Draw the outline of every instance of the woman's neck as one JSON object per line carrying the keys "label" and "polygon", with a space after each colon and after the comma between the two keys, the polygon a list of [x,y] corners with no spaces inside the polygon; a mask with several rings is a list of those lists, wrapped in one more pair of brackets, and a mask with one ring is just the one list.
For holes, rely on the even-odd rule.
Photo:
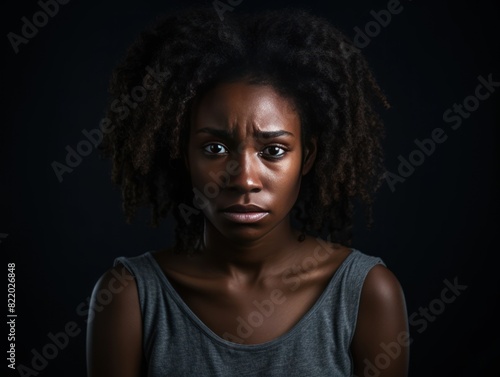
{"label": "woman's neck", "polygon": [[263,236],[253,239],[230,239],[221,234],[211,223],[205,220],[202,251],[204,263],[213,270],[224,275],[229,279],[245,285],[254,285],[261,279],[281,273],[291,262],[302,243],[298,240],[300,232],[292,228],[288,217],[277,226]]}

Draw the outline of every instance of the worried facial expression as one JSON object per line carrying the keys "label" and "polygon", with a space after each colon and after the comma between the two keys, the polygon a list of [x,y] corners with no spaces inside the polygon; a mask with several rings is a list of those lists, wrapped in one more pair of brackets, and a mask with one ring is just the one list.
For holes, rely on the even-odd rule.
{"label": "worried facial expression", "polygon": [[189,171],[196,199],[206,218],[223,236],[236,240],[260,238],[279,225],[286,226],[284,222],[297,199],[302,178],[312,167],[316,154],[316,143],[314,139],[304,152],[301,147],[300,131],[300,118],[291,100],[282,96],[269,85],[253,85],[243,81],[220,84],[203,96],[193,109],[187,154],[184,155],[186,166]]}

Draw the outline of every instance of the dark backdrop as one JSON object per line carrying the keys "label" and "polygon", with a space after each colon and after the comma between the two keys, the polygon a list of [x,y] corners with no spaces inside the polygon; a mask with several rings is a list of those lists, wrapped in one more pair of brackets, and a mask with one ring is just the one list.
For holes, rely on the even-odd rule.
{"label": "dark backdrop", "polygon": [[[373,38],[362,49],[393,107],[382,113],[387,128],[386,159],[387,169],[396,175],[402,158],[421,164],[391,187],[385,182],[378,194],[375,209],[375,228],[368,232],[358,218],[354,246],[368,254],[381,256],[402,283],[407,299],[408,315],[412,317],[411,376],[492,376],[500,349],[495,307],[499,300],[496,237],[498,233],[498,162],[499,88],[492,87],[489,99],[473,100],[480,76],[500,82],[497,13],[484,1],[448,1],[432,2],[401,0],[402,11],[376,33],[373,13],[387,8],[389,1],[243,1],[234,11],[297,5],[325,16],[351,37],[368,26]],[[149,211],[142,211],[133,225],[126,225],[121,212],[121,195],[110,183],[110,162],[100,160],[95,150],[59,182],[51,166],[53,161],[65,162],[66,146],[74,147],[85,138],[81,131],[96,128],[103,116],[109,74],[135,36],[160,13],[187,3],[178,1],[120,1],[99,2],[72,1],[64,4],[16,54],[7,36],[10,32],[21,34],[22,16],[30,20],[42,8],[34,1],[4,3],[2,12],[3,58],[3,120],[1,130],[1,189],[0,253],[16,265],[16,364],[39,369],[39,376],[85,376],[85,304],[98,277],[121,255],[135,255],[172,243],[171,220],[155,230],[148,228]],[[465,101],[473,109],[455,130],[443,117],[446,111]],[[448,136],[427,156],[419,153],[415,140],[429,139],[438,127]],[[452,303],[443,303],[440,297],[448,282],[464,286]],[[53,358],[45,363],[34,355],[45,352]],[[61,331],[72,333],[66,342]]]}

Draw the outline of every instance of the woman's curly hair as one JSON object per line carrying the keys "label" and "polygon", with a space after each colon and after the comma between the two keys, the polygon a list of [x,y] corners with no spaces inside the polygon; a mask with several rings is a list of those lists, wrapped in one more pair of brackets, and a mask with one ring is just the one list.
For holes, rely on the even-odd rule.
{"label": "woman's curly hair", "polygon": [[[377,101],[389,109],[389,104],[374,78],[366,61],[350,40],[327,21],[304,10],[287,8],[248,14],[235,12],[225,14],[222,22],[214,9],[200,6],[181,10],[158,18],[153,26],[141,34],[128,50],[125,57],[114,69],[110,82],[106,118],[110,126],[99,146],[102,157],[112,158],[112,181],[122,187],[123,209],[129,224],[140,206],[152,206],[151,226],[157,227],[160,219],[172,211],[177,223],[175,233],[177,251],[193,252],[199,250],[203,226],[203,214],[198,214],[186,222],[181,212],[182,204],[192,205],[194,196],[189,175],[183,161],[183,150],[187,145],[191,109],[196,100],[219,83],[246,77],[253,83],[271,85],[281,94],[293,100],[301,118],[301,142],[303,146],[313,136],[317,136],[317,156],[313,168],[303,179],[298,199],[292,210],[304,233],[321,234],[327,230],[330,241],[351,245],[355,199],[365,203],[368,227],[372,225],[372,209],[373,195],[382,181],[384,170],[381,143],[383,125],[374,109]],[[117,98],[134,93],[136,102],[130,103],[127,110]],[[156,85],[143,85],[145,77],[151,81],[156,74]]]}

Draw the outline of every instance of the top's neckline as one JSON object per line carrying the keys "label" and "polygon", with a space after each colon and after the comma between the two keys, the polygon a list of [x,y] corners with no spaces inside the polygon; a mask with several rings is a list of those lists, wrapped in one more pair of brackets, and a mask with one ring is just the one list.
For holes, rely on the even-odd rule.
{"label": "top's neckline", "polygon": [[222,345],[233,349],[248,350],[263,350],[281,343],[305,326],[308,318],[312,316],[322,304],[332,289],[336,281],[346,267],[348,262],[359,252],[357,249],[351,248],[349,255],[343,260],[330,279],[326,287],[314,304],[312,306],[292,328],[277,338],[262,343],[254,344],[243,344],[230,341],[223,338],[218,335],[207,326],[190,308],[174,288],[153,255],[151,251],[147,251],[145,255],[152,265],[170,294],[179,306],[196,326],[202,330],[209,338]]}

